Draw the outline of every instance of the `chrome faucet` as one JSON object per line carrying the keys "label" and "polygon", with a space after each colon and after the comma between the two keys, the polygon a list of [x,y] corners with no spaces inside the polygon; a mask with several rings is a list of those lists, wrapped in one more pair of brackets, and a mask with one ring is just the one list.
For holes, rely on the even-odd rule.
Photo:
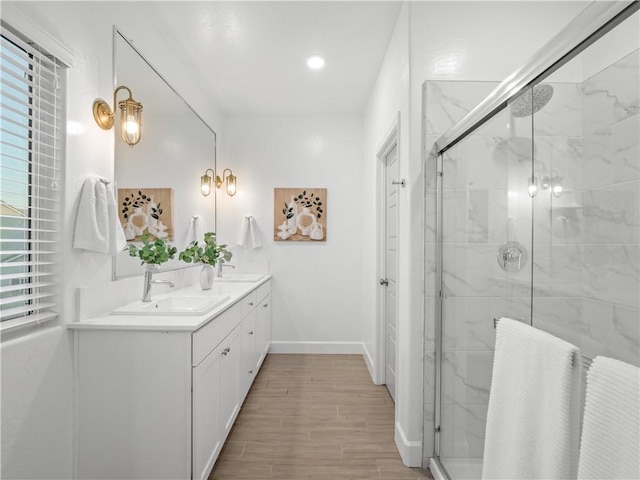
{"label": "chrome faucet", "polygon": [[174,286],[173,282],[166,280],[153,280],[152,277],[153,273],[150,269],[145,270],[144,281],[143,295],[142,302],[151,302],[151,290],[152,284],[168,284],[172,289]]}
{"label": "chrome faucet", "polygon": [[228,263],[218,262],[217,276],[218,278],[222,277],[222,268],[225,267],[229,267],[235,269],[235,266],[232,264]]}

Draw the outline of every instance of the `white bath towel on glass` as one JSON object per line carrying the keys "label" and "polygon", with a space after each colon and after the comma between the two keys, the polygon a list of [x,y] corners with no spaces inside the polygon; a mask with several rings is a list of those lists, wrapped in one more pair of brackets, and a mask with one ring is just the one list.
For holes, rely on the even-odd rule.
{"label": "white bath towel on glass", "polygon": [[640,368],[614,359],[596,356],[587,374],[586,400],[581,441],[578,476],[579,480],[619,480],[623,479],[636,480],[640,478]]}
{"label": "white bath towel on glass", "polygon": [[578,436],[581,365],[578,348],[552,335],[518,321],[502,317],[497,326],[496,345],[488,410],[485,440],[482,479],[517,479],[569,479],[576,478],[579,440]]}

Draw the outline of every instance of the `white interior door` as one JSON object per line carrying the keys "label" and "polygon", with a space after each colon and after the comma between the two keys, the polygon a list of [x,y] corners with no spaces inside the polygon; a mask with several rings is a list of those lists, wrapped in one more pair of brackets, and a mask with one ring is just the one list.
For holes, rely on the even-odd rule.
{"label": "white interior door", "polygon": [[397,144],[394,144],[384,157],[385,187],[385,217],[384,240],[385,275],[381,282],[385,287],[384,335],[385,347],[385,383],[391,396],[395,402],[396,375],[397,315],[397,288],[398,266],[398,185],[393,184],[398,178]]}

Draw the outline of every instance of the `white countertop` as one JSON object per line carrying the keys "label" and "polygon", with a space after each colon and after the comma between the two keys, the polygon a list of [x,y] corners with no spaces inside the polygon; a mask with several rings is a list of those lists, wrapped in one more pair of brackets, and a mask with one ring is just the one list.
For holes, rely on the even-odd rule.
{"label": "white countertop", "polygon": [[170,292],[174,294],[205,294],[230,296],[225,302],[203,315],[180,315],[162,316],[140,315],[116,315],[108,314],[81,321],[68,324],[68,328],[74,330],[148,330],[171,331],[195,331],[232,306],[240,299],[271,279],[271,275],[267,274],[257,282],[214,282],[212,290],[203,291],[198,284]]}

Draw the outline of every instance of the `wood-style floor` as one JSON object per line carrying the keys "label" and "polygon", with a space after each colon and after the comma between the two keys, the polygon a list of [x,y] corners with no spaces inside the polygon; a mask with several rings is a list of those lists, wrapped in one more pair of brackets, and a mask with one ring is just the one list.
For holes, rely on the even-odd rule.
{"label": "wood-style floor", "polygon": [[394,405],[385,387],[373,385],[362,355],[279,355],[269,354],[266,359],[248,395],[209,479],[306,479],[329,480],[400,479],[433,479],[428,470],[404,467],[394,443]]}

